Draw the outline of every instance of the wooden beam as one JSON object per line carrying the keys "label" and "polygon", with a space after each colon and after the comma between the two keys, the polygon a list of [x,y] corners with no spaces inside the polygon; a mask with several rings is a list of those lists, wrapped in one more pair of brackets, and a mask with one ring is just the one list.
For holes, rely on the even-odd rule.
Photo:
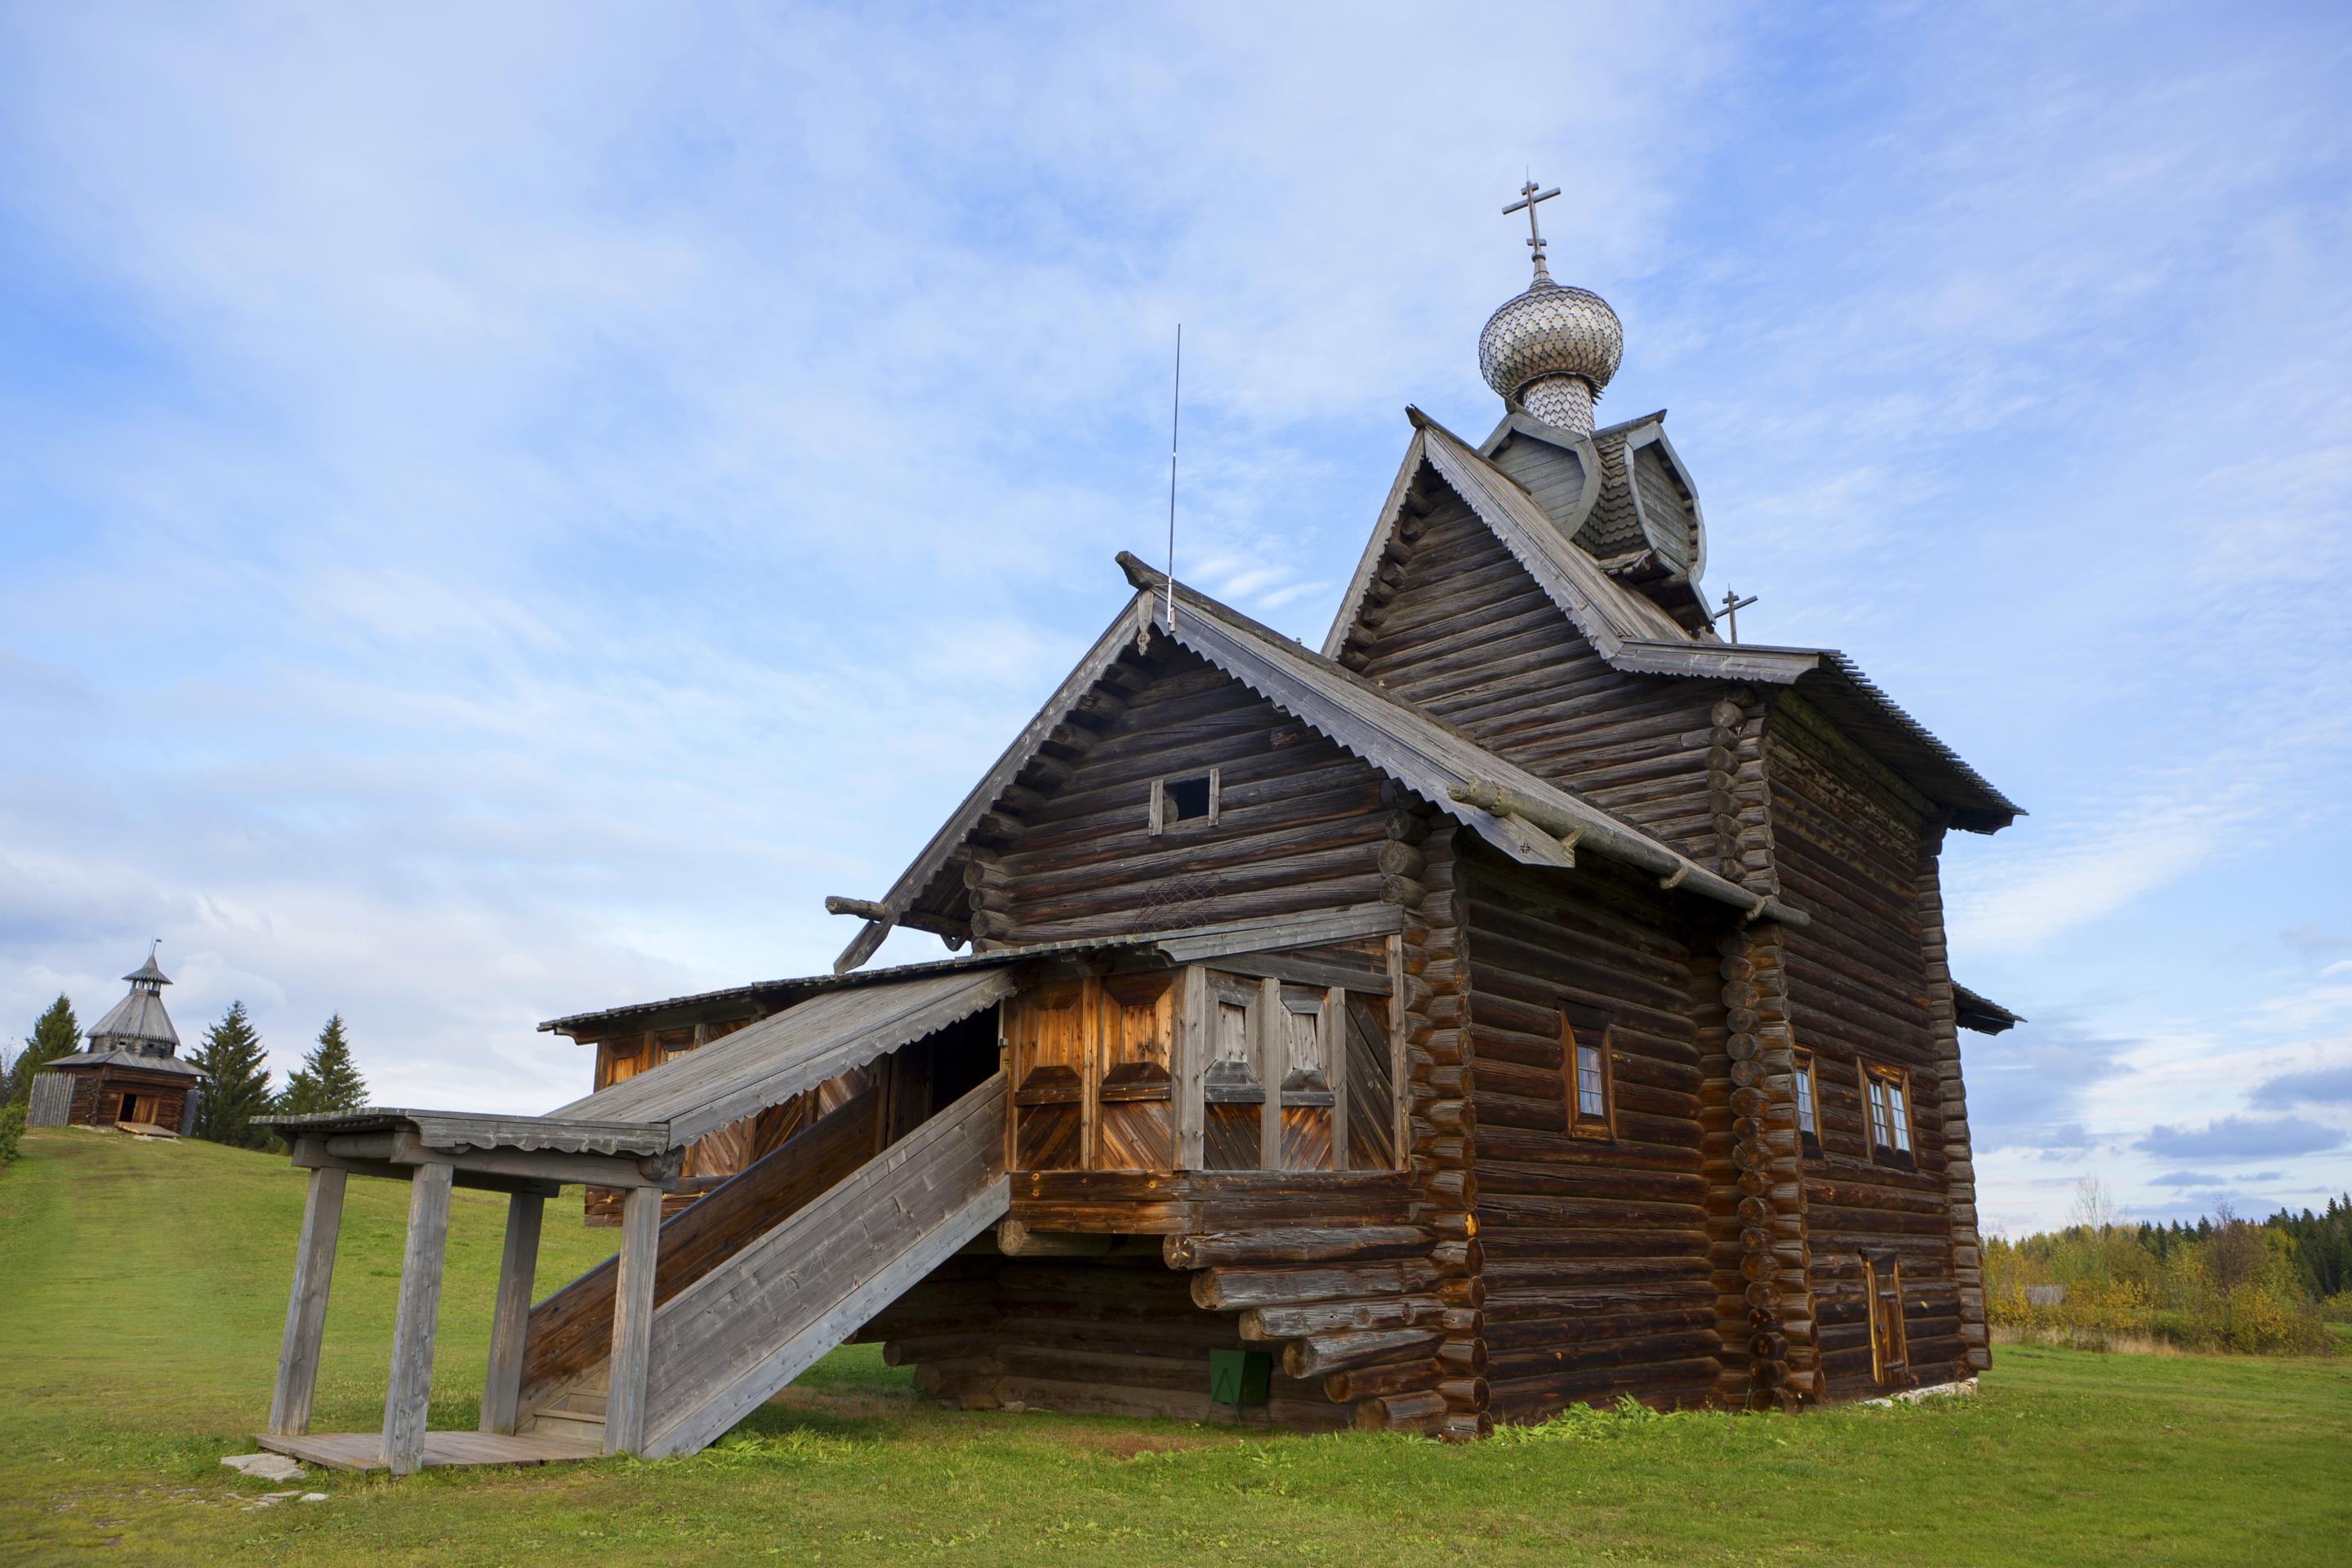
{"label": "wooden beam", "polygon": [[854,915],[869,921],[888,922],[892,917],[887,906],[880,901],[835,895],[825,897],[824,905],[828,912],[838,915]]}
{"label": "wooden beam", "polygon": [[411,1184],[410,1205],[379,1458],[385,1468],[394,1475],[412,1474],[421,1467],[428,1411],[431,1371],[454,1171],[446,1164],[420,1167]]}
{"label": "wooden beam", "polygon": [[341,1169],[313,1169],[310,1175],[268,1426],[276,1435],[299,1435],[307,1432],[316,1379],[347,1176]]}
{"label": "wooden beam", "polygon": [[488,1433],[513,1435],[520,1418],[520,1395],[528,1322],[532,1304],[536,1260],[540,1246],[544,1201],[541,1196],[519,1194],[510,1197],[494,1313],[489,1356],[481,1405],[479,1430]]}
{"label": "wooden beam", "polygon": [[662,1195],[656,1188],[632,1188],[625,1195],[608,1389],[604,1453],[639,1453],[644,1443],[646,1377],[650,1359]]}

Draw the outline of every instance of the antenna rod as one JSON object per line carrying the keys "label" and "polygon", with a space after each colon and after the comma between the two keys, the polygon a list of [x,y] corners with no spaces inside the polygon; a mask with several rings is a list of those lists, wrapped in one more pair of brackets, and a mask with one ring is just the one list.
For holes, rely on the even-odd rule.
{"label": "antenna rod", "polygon": [[1174,385],[1171,400],[1171,440],[1166,599],[1166,615],[1171,633],[1175,629],[1176,612],[1173,595],[1176,525],[1177,461],[1181,416],[1181,324],[1177,324]]}

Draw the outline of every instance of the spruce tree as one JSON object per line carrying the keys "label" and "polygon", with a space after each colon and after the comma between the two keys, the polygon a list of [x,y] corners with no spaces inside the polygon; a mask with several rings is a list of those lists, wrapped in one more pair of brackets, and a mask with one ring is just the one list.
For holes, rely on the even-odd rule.
{"label": "spruce tree", "polygon": [[306,1058],[302,1068],[289,1073],[286,1089],[278,1103],[279,1111],[289,1115],[346,1111],[361,1109],[367,1101],[367,1088],[354,1063],[339,1013],[331,1016],[321,1030],[316,1046]]}
{"label": "spruce tree", "polygon": [[79,1029],[70,1001],[61,994],[41,1016],[11,1068],[6,1103],[28,1103],[34,1077],[47,1063],[75,1051],[79,1045]]}
{"label": "spruce tree", "polygon": [[203,1047],[190,1059],[209,1077],[202,1091],[194,1129],[196,1137],[237,1147],[265,1150],[273,1141],[268,1130],[254,1124],[256,1118],[269,1113],[273,1103],[266,1051],[241,1003],[233,1002],[220,1022],[207,1030]]}

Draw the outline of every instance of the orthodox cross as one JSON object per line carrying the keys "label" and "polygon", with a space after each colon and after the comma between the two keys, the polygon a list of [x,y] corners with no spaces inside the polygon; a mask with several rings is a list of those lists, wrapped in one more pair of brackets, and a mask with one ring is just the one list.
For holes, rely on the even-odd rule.
{"label": "orthodox cross", "polygon": [[1717,607],[1726,624],[1729,642],[1737,644],[1736,613],[1738,609],[1751,605],[1759,601],[1756,595],[1738,596],[1735,591],[1727,589],[1722,604]]}
{"label": "orthodox cross", "polygon": [[1521,188],[1521,199],[1502,208],[1503,216],[1508,216],[1522,210],[1528,211],[1531,236],[1528,243],[1532,248],[1535,271],[1539,276],[1548,277],[1545,247],[1538,225],[1536,208],[1538,203],[1560,195],[1559,186],[1541,191],[1530,179]]}

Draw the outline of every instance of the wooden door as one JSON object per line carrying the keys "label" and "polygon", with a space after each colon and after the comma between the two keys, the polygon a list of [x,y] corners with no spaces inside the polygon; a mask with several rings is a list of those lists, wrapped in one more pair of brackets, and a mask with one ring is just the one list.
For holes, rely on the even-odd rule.
{"label": "wooden door", "polygon": [[1864,1285],[1867,1297],[1874,1377],[1881,1384],[1909,1382],[1899,1262],[1890,1256],[1864,1260]]}

